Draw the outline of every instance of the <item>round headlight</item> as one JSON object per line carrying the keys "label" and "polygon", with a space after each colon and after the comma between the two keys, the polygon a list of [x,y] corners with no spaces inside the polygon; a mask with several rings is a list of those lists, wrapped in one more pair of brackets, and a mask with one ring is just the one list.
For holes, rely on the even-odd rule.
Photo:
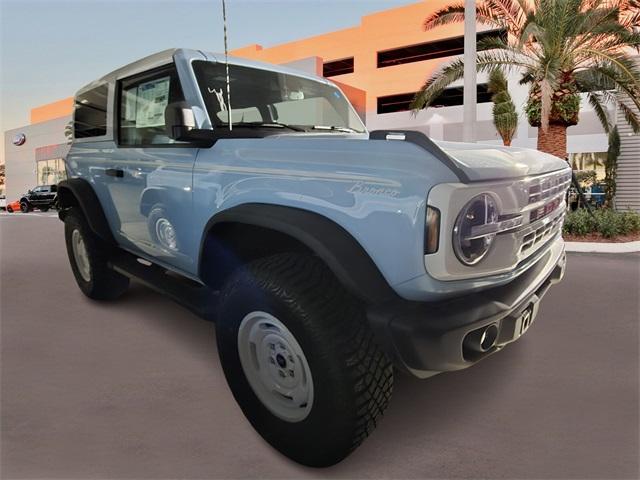
{"label": "round headlight", "polygon": [[467,203],[458,216],[453,230],[453,242],[454,250],[459,260],[466,265],[474,265],[480,262],[488,253],[495,237],[495,230],[491,228],[491,224],[497,224],[499,215],[497,204],[492,196],[488,194],[482,194],[475,197]]}

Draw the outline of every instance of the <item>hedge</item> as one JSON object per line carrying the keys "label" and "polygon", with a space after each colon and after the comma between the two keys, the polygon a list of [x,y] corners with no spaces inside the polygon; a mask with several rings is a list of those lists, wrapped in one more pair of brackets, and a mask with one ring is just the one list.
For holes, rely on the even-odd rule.
{"label": "hedge", "polygon": [[622,212],[609,209],[596,209],[593,218],[587,209],[578,209],[567,213],[564,224],[563,231],[566,234],[578,236],[583,236],[594,233],[600,233],[603,237],[608,238],[614,237],[620,235],[626,235],[640,232],[640,214],[630,211]]}

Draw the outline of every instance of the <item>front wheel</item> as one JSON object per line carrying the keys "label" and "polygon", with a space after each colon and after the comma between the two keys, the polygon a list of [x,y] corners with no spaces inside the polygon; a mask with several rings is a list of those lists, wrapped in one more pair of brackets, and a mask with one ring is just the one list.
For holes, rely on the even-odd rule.
{"label": "front wheel", "polygon": [[13,211],[12,207],[8,206],[7,205],[6,211],[9,213],[13,213]]}
{"label": "front wheel", "polygon": [[20,209],[22,213],[27,213],[31,211],[32,209],[30,205],[26,202],[21,202],[20,205]]}
{"label": "front wheel", "polygon": [[358,446],[374,429],[389,403],[393,386],[393,371],[391,363],[377,345],[367,323],[362,306],[346,292],[326,266],[315,257],[295,254],[282,254],[255,261],[232,276],[223,289],[216,329],[218,347],[225,375],[236,400],[255,429],[275,448],[293,460],[308,466],[325,467],[339,462]]}
{"label": "front wheel", "polygon": [[80,289],[87,297],[97,300],[110,300],[118,298],[128,289],[129,279],[113,270],[108,263],[109,247],[91,231],[81,211],[76,208],[71,208],[64,218],[66,247],[73,274]]}

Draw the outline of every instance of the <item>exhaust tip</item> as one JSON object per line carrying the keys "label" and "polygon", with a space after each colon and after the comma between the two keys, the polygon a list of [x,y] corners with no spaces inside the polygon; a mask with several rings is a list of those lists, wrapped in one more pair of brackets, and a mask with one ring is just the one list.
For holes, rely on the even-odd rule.
{"label": "exhaust tip", "polygon": [[485,328],[481,336],[480,341],[480,348],[485,352],[492,348],[495,344],[498,336],[498,330],[497,325],[493,324]]}
{"label": "exhaust tip", "polygon": [[479,353],[485,353],[495,346],[498,336],[498,328],[496,324],[491,324],[471,332],[464,338],[463,345],[464,349]]}

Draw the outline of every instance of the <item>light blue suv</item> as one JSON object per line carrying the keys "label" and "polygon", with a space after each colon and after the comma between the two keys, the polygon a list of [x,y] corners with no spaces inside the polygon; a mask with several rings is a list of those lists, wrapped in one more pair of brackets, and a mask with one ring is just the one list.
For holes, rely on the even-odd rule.
{"label": "light blue suv", "polygon": [[219,354],[231,391],[254,428],[273,446],[302,465],[327,466],[342,460],[372,432],[387,406],[392,392],[394,367],[421,378],[468,367],[521,337],[535,318],[542,295],[564,275],[565,257],[561,231],[571,170],[562,159],[527,149],[434,142],[416,131],[368,131],[340,89],[325,79],[276,66],[229,59],[229,80],[223,56],[179,48],[158,53],[113,72],[81,89],[75,97],[74,141],[67,159],[68,179],[59,184],[58,197],[70,263],[80,289],[91,299],[115,299],[124,293],[133,277],[215,321]]}

